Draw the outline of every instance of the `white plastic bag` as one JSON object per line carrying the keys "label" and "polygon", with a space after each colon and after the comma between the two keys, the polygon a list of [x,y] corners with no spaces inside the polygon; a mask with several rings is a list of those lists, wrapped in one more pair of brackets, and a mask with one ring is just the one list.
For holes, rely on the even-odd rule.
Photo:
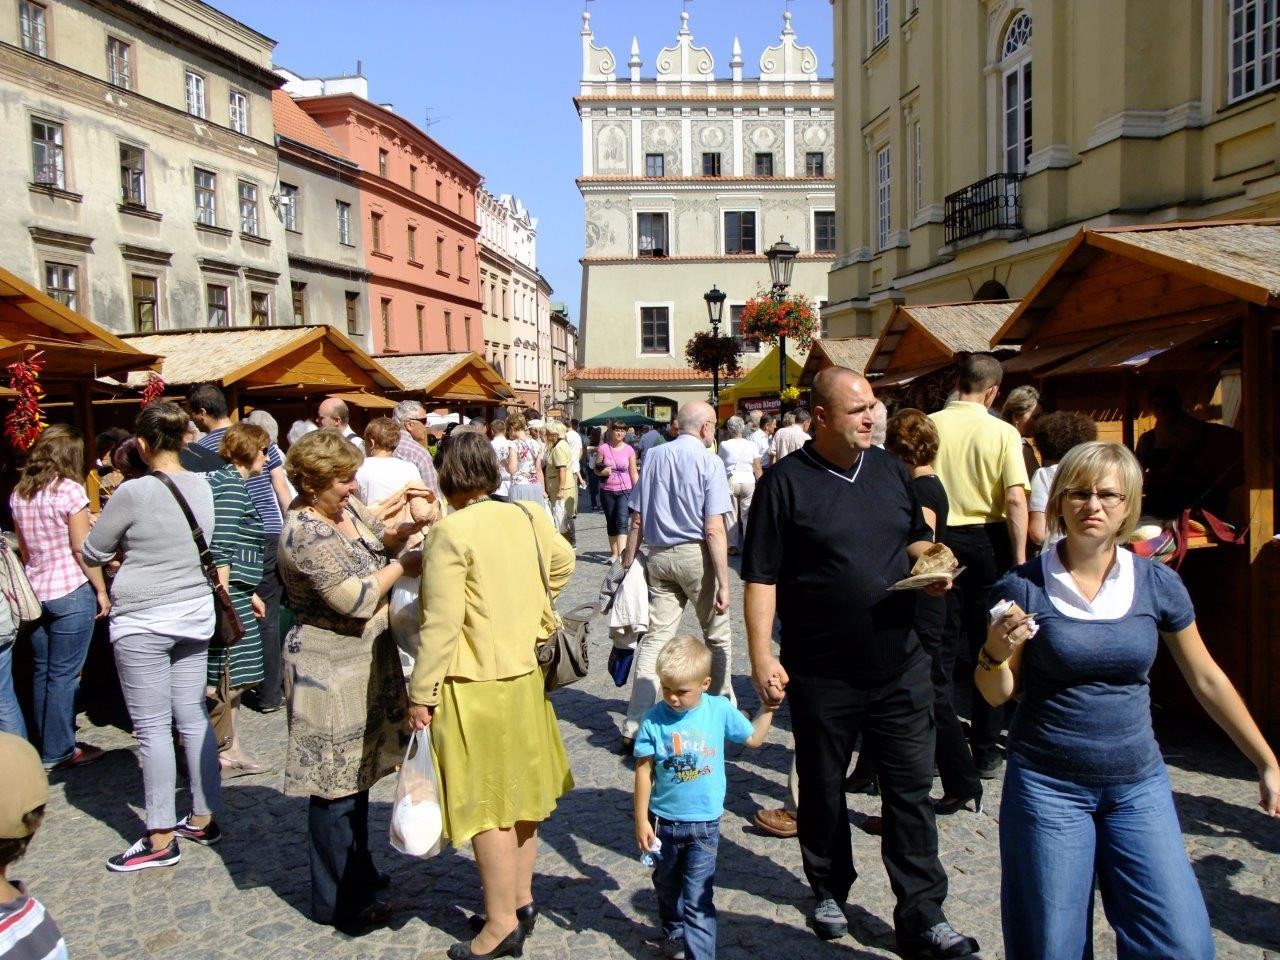
{"label": "white plastic bag", "polygon": [[553,525],[558,533],[565,534],[567,531],[567,502],[563,499],[555,499],[551,501],[550,507]]}
{"label": "white plastic bag", "polygon": [[419,613],[420,581],[418,577],[403,576],[396,581],[391,590],[389,597],[390,628],[397,647],[411,658],[416,659],[420,636],[419,631]]}
{"label": "white plastic bag", "polygon": [[412,734],[398,777],[394,804],[390,824],[390,844],[395,850],[410,856],[429,860],[442,850],[442,814],[438,799],[438,793],[429,728]]}

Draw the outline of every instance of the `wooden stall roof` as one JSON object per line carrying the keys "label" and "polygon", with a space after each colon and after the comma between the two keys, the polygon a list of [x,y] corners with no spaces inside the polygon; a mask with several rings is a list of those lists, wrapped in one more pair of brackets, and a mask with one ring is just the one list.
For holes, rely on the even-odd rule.
{"label": "wooden stall roof", "polygon": [[[720,398],[722,403],[735,404],[739,399],[779,393],[780,388],[778,347],[774,346],[747,374],[731,386],[721,389]],[[798,383],[803,368],[793,355],[787,354],[787,383],[793,385]]]}
{"label": "wooden stall roof", "polygon": [[[1280,219],[1165,224],[1080,231],[989,341],[993,346],[1027,344],[1028,352],[1083,341],[1085,346],[1097,341],[1101,332],[1111,336],[1138,329],[1177,326],[1190,320],[1238,315],[1242,303],[1268,307],[1280,306]],[[1037,366],[1030,356],[1022,363]]]}
{"label": "wooden stall roof", "polygon": [[48,379],[93,379],[100,375],[118,374],[133,370],[144,371],[158,366],[158,358],[125,342],[119,337],[22,280],[11,272],[0,268],[0,361],[11,362],[21,356],[40,351],[44,353],[45,366],[41,376]]}
{"label": "wooden stall roof", "polygon": [[[300,394],[371,390],[399,390],[404,387],[398,379],[341,332],[328,325],[301,327],[206,329],[125,335],[130,344],[163,357],[162,375],[167,386],[182,386],[207,382],[248,391]],[[131,386],[141,386],[145,378],[134,375],[128,380]]]}
{"label": "wooden stall roof", "polygon": [[875,337],[851,337],[847,338],[822,338],[814,340],[798,381],[800,386],[810,387],[817,373],[829,366],[842,366],[856,371],[860,373],[864,372],[876,342]]}
{"label": "wooden stall roof", "polygon": [[419,394],[439,400],[467,403],[502,403],[515,399],[515,392],[496,369],[475,352],[392,354],[379,356],[378,360],[394,373],[403,383],[401,390],[406,393]]}
{"label": "wooden stall roof", "polygon": [[393,410],[397,404],[395,400],[384,397],[356,391],[358,392],[341,392],[328,394],[330,398],[341,400],[350,406],[354,406],[369,410]]}
{"label": "wooden stall roof", "polygon": [[864,371],[878,387],[897,386],[949,365],[958,353],[988,351],[992,335],[1001,328],[1018,304],[1016,300],[1001,301],[977,301],[923,305],[897,305],[875,345]]}

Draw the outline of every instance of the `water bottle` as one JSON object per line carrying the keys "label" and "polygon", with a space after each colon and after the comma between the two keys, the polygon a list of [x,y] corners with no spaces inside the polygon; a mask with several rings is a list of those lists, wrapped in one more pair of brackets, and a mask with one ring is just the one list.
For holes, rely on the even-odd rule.
{"label": "water bottle", "polygon": [[649,849],[640,855],[640,861],[643,866],[649,869],[653,869],[660,855],[661,845],[661,841],[655,836]]}

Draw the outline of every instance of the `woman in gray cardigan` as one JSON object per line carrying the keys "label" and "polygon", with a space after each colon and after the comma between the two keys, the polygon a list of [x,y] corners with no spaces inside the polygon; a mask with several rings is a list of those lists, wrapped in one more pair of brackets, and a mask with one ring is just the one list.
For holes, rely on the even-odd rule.
{"label": "woman in gray cardigan", "polygon": [[[154,474],[165,473],[177,488],[209,542],[215,529],[212,491],[202,475],[183,471],[178,458],[189,416],[177,405],[169,402],[150,405],[140,413],[135,428],[139,450],[152,474],[120,484],[83,546],[86,563],[102,566],[123,550],[123,562],[111,586],[110,636],[123,692],[140,746],[148,835],[106,863],[110,871],[127,872],[176,864],[180,858],[178,836],[207,846],[221,838],[211,814],[220,806],[220,780],[217,747],[204,702],[209,639],[214,630],[214,603],[187,521],[174,493]],[[175,806],[176,764],[170,730],[176,724],[186,753],[193,812],[179,822]]]}

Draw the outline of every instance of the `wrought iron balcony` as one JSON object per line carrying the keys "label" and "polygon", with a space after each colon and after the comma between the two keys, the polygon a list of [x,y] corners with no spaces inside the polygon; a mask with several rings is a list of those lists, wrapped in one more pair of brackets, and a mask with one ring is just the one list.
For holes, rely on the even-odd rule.
{"label": "wrought iron balcony", "polygon": [[1018,230],[1022,229],[1020,186],[1021,174],[1000,173],[985,178],[945,197],[944,229],[946,243],[951,244],[995,230]]}

